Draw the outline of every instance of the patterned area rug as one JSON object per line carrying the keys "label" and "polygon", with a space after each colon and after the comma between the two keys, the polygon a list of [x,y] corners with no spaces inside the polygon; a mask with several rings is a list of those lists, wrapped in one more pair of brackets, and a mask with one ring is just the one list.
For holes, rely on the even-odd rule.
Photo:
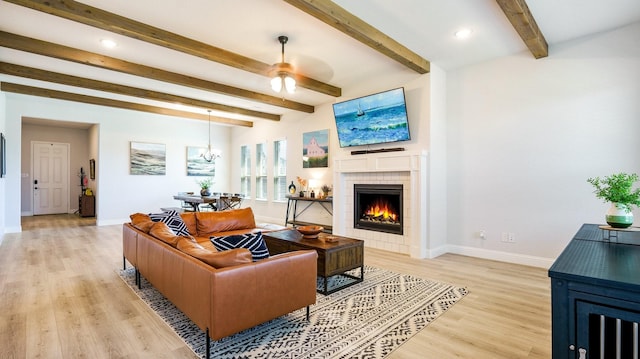
{"label": "patterned area rug", "polygon": [[[365,281],[326,296],[318,293],[316,304],[311,307],[310,321],[306,322],[306,309],[302,309],[218,341],[211,341],[211,358],[221,359],[236,358],[383,358],[434,320],[467,294],[467,289],[447,284],[395,273],[386,270],[365,266]],[[121,277],[137,295],[155,311],[191,348],[200,357],[205,357],[205,334],[142,277],[142,291],[135,284],[134,268],[119,272]],[[338,275],[337,281],[347,280]],[[353,274],[359,274],[359,270],[355,270]]]}

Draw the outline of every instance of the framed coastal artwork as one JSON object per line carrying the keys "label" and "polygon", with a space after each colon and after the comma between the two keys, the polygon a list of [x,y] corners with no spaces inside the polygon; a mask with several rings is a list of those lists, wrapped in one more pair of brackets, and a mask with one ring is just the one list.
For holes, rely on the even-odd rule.
{"label": "framed coastal artwork", "polygon": [[215,160],[208,162],[203,159],[202,154],[206,152],[207,148],[203,147],[187,147],[187,176],[200,176],[215,177]]}
{"label": "framed coastal artwork", "polygon": [[303,133],[303,168],[311,168],[328,167],[329,147],[328,136],[329,138],[329,129]]}
{"label": "framed coastal artwork", "polygon": [[166,175],[166,145],[164,144],[137,142],[132,141],[130,144],[130,175]]}

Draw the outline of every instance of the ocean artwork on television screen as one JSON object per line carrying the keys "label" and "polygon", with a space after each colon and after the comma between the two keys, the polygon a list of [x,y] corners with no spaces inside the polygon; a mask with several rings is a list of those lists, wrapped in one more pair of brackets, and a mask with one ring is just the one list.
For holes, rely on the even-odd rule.
{"label": "ocean artwork on television screen", "polygon": [[348,147],[410,140],[410,135],[403,87],[383,92],[334,104],[333,107],[340,147]]}

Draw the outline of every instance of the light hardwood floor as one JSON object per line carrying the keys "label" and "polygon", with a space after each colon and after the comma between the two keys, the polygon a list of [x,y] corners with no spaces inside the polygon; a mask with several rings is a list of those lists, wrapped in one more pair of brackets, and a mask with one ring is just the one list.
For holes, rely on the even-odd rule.
{"label": "light hardwood floor", "polygon": [[[176,334],[134,295],[116,274],[122,267],[122,226],[95,226],[94,219],[82,219],[72,215],[23,217],[23,233],[5,235],[0,247],[0,358],[196,358]],[[471,293],[389,356],[390,359],[413,358],[550,358],[550,289],[546,270],[449,254],[430,260],[418,260],[402,255],[365,248],[365,264],[467,287]]]}

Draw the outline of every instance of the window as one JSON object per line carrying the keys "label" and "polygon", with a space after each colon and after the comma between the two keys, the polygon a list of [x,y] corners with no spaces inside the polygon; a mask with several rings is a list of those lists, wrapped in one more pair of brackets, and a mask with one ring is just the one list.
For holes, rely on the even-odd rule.
{"label": "window", "polygon": [[250,148],[246,145],[241,147],[241,156],[240,160],[241,164],[240,175],[240,179],[241,183],[240,190],[244,197],[250,197],[251,187],[251,161]]}
{"label": "window", "polygon": [[266,143],[261,143],[256,145],[256,199],[260,199],[267,200],[267,164],[266,147]]}
{"label": "window", "polygon": [[286,140],[281,140],[277,141],[274,141],[274,172],[273,176],[274,186],[274,201],[285,201],[287,192],[286,173],[286,154],[287,150],[286,145]]}

